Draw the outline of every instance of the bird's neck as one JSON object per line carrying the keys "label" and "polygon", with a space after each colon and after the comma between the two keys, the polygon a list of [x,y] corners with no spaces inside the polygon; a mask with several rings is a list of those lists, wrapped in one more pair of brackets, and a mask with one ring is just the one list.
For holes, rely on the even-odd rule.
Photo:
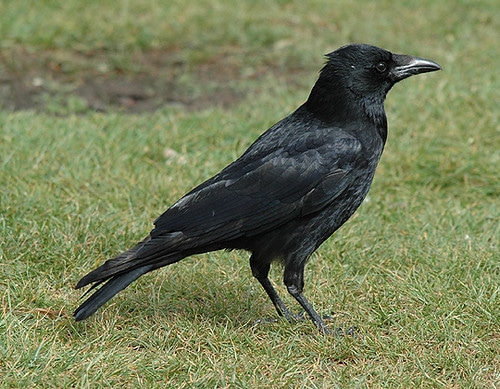
{"label": "bird's neck", "polygon": [[314,86],[307,100],[304,105],[308,111],[312,113],[317,118],[328,124],[333,123],[341,124],[342,123],[354,120],[359,116],[359,112],[357,112],[357,107],[351,103],[350,99],[340,93],[332,93],[331,89],[319,82],[317,82]]}
{"label": "bird's neck", "polygon": [[361,99],[361,104],[363,108],[363,111],[366,116],[376,127],[379,134],[384,142],[385,143],[387,136],[387,119],[384,108],[384,97],[371,98],[368,96]]}
{"label": "bird's neck", "polygon": [[380,97],[361,97],[353,94],[350,90],[346,89],[344,93],[333,93],[318,82],[313,88],[304,106],[314,116],[328,125],[332,124],[341,125],[347,123],[357,122],[363,119],[375,125],[378,133],[385,144],[387,136],[387,121],[384,109],[384,96]]}

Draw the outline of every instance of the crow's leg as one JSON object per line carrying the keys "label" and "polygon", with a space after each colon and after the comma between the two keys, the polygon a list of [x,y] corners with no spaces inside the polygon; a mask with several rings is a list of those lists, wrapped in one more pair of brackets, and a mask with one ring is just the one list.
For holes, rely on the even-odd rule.
{"label": "crow's leg", "polygon": [[257,279],[264,289],[268,295],[276,309],[279,315],[285,317],[285,319],[289,321],[294,321],[295,317],[285,305],[281,299],[273,286],[269,280],[268,275],[270,268],[270,263],[260,261],[252,255],[250,259],[250,264],[253,276]]}
{"label": "crow's leg", "polygon": [[299,303],[307,313],[320,332],[327,334],[331,333],[331,331],[325,323],[324,321],[315,310],[302,293],[298,290],[296,286],[287,286],[288,291]]}
{"label": "crow's leg", "polygon": [[299,265],[298,267],[287,264],[284,275],[284,282],[288,291],[304,309],[320,332],[327,334],[333,333],[324,322],[324,321],[315,310],[302,293],[304,285],[303,277],[304,269],[304,265]]}

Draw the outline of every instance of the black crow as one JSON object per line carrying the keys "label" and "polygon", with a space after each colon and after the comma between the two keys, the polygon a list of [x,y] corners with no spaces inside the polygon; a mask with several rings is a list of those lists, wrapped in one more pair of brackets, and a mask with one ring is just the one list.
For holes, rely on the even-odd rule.
{"label": "black crow", "polygon": [[178,200],[154,222],[154,228],[146,238],[127,251],[109,260],[82,278],[75,288],[105,283],[73,313],[77,321],[87,318],[116,294],[144,274],[192,255],[222,249],[242,249],[251,252],[250,263],[252,273],[267,293],[279,314],[291,321],[295,318],[280,298],[268,277],[271,261],[278,260],[284,264],[284,282],[288,291],[304,309],[321,332],[330,332],[323,320],[303,295],[305,264],[313,252],[341,226],[345,223],[360,205],[368,192],[387,137],[387,123],[384,107],[385,96],[394,84],[412,75],[439,70],[440,66],[432,61],[416,57],[395,54],[380,48],[364,44],[352,44],[340,48],[326,56],[327,60],[306,102],[294,112],[274,125],[257,139],[237,160]]}

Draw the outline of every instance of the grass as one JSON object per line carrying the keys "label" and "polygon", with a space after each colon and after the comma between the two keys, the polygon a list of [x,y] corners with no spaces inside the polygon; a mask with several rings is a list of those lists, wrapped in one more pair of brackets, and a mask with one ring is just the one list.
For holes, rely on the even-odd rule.
{"label": "grass", "polygon": [[[267,75],[252,82],[247,100],[227,110],[213,108],[193,113],[172,107],[148,114],[94,113],[60,116],[30,112],[0,112],[0,236],[1,276],[0,361],[1,387],[292,387],[296,388],[395,387],[500,387],[500,265],[499,261],[500,177],[499,79],[497,74],[499,21],[495,1],[459,2],[363,2],[291,1],[230,3],[222,0],[204,1],[192,6],[181,2],[100,2],[48,1],[34,7],[23,1],[4,4],[0,22],[2,58],[8,58],[9,50],[106,51],[120,69],[134,68],[127,58],[130,51],[171,49],[194,66],[226,52],[242,66],[278,65],[284,73],[300,67],[310,77],[292,85]],[[444,71],[411,79],[395,87],[388,97],[389,141],[370,194],[354,218],[318,250],[307,267],[306,294],[322,314],[333,314],[332,327],[357,327],[358,337],[320,337],[309,322],[250,325],[258,318],[275,317],[273,308],[249,272],[246,252],[202,254],[141,278],[85,323],[75,323],[70,315],[82,295],[71,288],[82,274],[147,234],[155,217],[189,189],[233,160],[264,130],[303,101],[321,63],[321,54],[349,41],[367,41],[396,51],[425,56],[442,64]],[[297,308],[284,291],[279,266],[271,274],[289,306]],[[165,157],[165,147],[177,151],[177,157]]]}

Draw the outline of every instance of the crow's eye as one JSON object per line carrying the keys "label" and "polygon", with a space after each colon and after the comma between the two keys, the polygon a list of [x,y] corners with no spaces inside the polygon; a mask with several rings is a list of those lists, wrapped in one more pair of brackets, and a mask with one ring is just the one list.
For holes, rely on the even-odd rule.
{"label": "crow's eye", "polygon": [[387,64],[384,62],[380,62],[376,64],[375,69],[380,73],[385,73],[387,69]]}

